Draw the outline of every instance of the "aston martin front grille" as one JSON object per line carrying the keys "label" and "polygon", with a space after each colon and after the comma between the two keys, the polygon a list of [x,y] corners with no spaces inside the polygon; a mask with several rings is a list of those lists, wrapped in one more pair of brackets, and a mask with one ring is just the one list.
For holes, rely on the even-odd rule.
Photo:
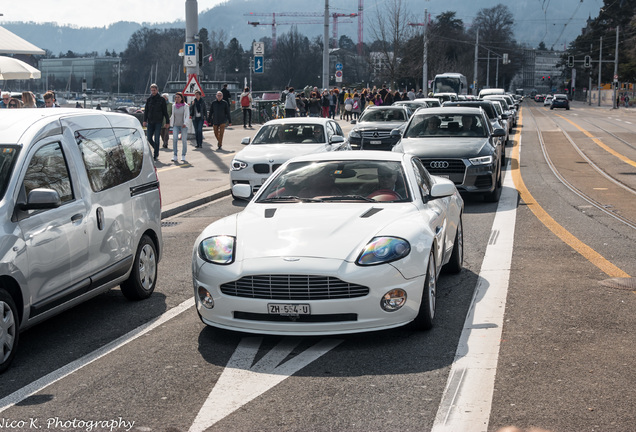
{"label": "aston martin front grille", "polygon": [[370,288],[363,286],[345,282],[337,278],[324,276],[302,275],[257,275],[255,276],[246,276],[236,281],[222,284],[220,288],[222,293],[226,295],[249,298],[281,300],[319,300],[342,299],[361,297],[368,295]]}

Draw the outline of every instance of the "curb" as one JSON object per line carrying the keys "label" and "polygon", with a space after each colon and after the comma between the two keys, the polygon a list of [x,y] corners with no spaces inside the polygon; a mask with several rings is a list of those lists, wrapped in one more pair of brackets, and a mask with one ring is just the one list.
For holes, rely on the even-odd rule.
{"label": "curb", "polygon": [[165,210],[162,210],[161,215],[162,220],[181,213],[223,197],[230,195],[230,188],[220,188],[215,190],[210,194],[206,193],[177,202],[167,206]]}

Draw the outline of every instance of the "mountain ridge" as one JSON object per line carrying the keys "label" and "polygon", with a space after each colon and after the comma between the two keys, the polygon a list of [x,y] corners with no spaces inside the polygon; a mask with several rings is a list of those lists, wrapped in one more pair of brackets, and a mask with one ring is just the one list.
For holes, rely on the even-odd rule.
{"label": "mountain ridge", "polygon": [[[579,35],[588,17],[595,18],[601,6],[584,4],[582,0],[564,0],[549,3],[549,10],[543,10],[540,2],[525,0],[518,1],[480,0],[478,9],[474,8],[475,0],[402,0],[413,20],[423,20],[425,6],[433,18],[443,12],[456,10],[456,16],[468,26],[478,10],[493,7],[500,3],[507,5],[515,20],[515,39],[535,49],[542,40],[550,48],[561,50]],[[5,22],[2,26],[39,47],[57,55],[71,51],[78,54],[96,52],[100,55],[107,51],[124,52],[132,34],[143,27],[161,29],[186,27],[183,19],[171,22],[155,23],[140,23],[121,21],[102,27],[60,25],[54,22],[43,23],[25,22]],[[256,0],[230,0],[199,13],[199,27],[211,30],[225,30],[229,39],[236,37],[245,50],[253,41],[272,36],[272,25],[249,26],[247,20],[270,22],[271,4]],[[278,36],[285,33],[291,28],[283,23],[322,20],[322,17],[286,17],[284,11],[296,11],[299,3],[295,0],[279,0],[276,5],[277,23]],[[369,6],[364,12],[364,40],[367,44],[374,39],[371,29],[377,22],[377,9]],[[330,0],[330,12],[357,13],[357,3],[352,0]],[[353,18],[351,23],[338,22],[339,35],[346,35],[357,43],[357,18]],[[323,24],[297,24],[300,32],[311,38],[323,35]],[[304,6],[305,13],[323,14],[324,8],[319,2],[314,2]],[[263,15],[245,16],[250,12]]]}

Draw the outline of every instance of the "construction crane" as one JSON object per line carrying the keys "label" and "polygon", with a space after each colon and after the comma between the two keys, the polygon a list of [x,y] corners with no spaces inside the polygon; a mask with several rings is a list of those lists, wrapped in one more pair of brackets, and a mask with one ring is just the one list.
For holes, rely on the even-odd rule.
{"label": "construction crane", "polygon": [[[304,12],[287,12],[285,13],[253,13],[243,14],[246,16],[272,16],[272,23],[263,23],[257,22],[254,24],[248,21],[248,24],[257,25],[272,25],[273,27],[272,33],[273,45],[273,49],[275,49],[275,26],[282,23],[276,23],[276,15],[288,17],[324,17],[324,14],[320,13]],[[337,29],[338,19],[344,17],[353,18],[359,14],[354,13],[348,14],[338,13],[330,14],[333,22],[332,29],[332,37],[334,41],[333,49],[338,47],[338,34]],[[284,23],[287,24],[323,24],[323,22],[309,21],[303,22]],[[343,23],[350,23],[353,21],[347,20],[339,22]]]}

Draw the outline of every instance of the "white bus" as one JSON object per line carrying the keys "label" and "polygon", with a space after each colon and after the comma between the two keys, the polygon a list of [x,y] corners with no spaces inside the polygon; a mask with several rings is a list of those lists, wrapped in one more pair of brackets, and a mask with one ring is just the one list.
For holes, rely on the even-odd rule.
{"label": "white bus", "polygon": [[432,93],[455,93],[458,95],[466,95],[468,89],[467,80],[465,76],[459,73],[445,73],[441,74],[437,74],[434,79],[432,85]]}

